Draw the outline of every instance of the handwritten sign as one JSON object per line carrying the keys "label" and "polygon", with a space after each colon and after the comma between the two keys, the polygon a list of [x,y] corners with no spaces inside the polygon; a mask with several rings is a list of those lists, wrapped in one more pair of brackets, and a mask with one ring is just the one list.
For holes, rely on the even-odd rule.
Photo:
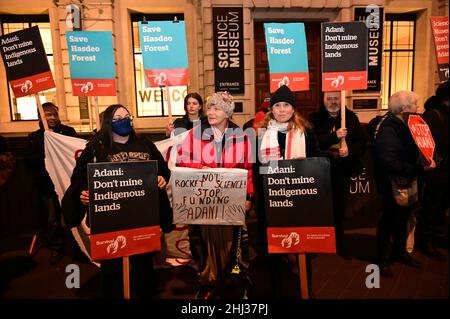
{"label": "handwritten sign", "polygon": [[435,147],[435,143],[429,127],[420,115],[410,115],[408,118],[408,124],[409,128],[417,146],[428,162],[431,162],[434,152]]}
{"label": "handwritten sign", "polygon": [[202,170],[178,167],[172,169],[172,182],[174,223],[179,224],[199,224],[222,225],[244,225],[245,221],[245,205],[247,185],[247,171],[242,169],[227,169],[223,168]]}

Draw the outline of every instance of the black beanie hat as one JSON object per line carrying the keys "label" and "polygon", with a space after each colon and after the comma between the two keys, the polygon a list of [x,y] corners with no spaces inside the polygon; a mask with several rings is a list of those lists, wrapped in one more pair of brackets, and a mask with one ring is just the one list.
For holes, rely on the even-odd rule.
{"label": "black beanie hat", "polygon": [[292,92],[289,88],[288,86],[284,85],[282,86],[276,90],[270,99],[270,105],[271,107],[275,104],[279,102],[286,102],[290,104],[294,107],[295,107],[295,100]]}

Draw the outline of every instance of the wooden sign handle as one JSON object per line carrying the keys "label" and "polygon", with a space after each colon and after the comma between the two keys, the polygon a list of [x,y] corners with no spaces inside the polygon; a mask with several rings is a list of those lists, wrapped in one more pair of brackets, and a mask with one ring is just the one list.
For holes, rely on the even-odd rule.
{"label": "wooden sign handle", "polygon": [[[341,119],[341,128],[346,128],[346,94],[345,90],[342,90],[341,93],[341,113],[340,111]],[[342,138],[340,142],[342,147],[346,146],[346,142],[345,138]]]}
{"label": "wooden sign handle", "polygon": [[168,111],[168,116],[169,124],[172,124],[173,122],[172,114],[171,103],[170,90],[170,86],[166,86],[167,103]]}
{"label": "wooden sign handle", "polygon": [[126,256],[124,257],[123,258],[123,283],[124,299],[130,299],[130,293],[129,266],[129,258],[130,257]]}
{"label": "wooden sign handle", "polygon": [[301,291],[301,295],[302,299],[309,299],[308,282],[307,270],[306,263],[306,257],[305,253],[300,253],[299,255],[298,253],[299,270],[299,274]]}
{"label": "wooden sign handle", "polygon": [[46,120],[45,113],[42,106],[40,99],[38,94],[37,93],[33,96],[35,96],[36,102],[40,116],[41,120],[43,124],[43,126],[45,130],[49,130],[48,124]]}

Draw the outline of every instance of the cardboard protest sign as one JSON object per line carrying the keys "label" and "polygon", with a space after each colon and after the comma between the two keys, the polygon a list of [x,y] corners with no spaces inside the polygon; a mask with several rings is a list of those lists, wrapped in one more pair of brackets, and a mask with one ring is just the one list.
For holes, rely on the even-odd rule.
{"label": "cardboard protest sign", "polygon": [[247,187],[247,179],[248,171],[241,169],[229,169],[221,168],[202,170],[180,167],[176,167],[172,169],[171,182],[172,187],[174,223],[179,224],[198,224],[221,225],[245,225],[245,206]]}
{"label": "cardboard protest sign", "polygon": [[322,91],[363,90],[367,89],[368,66],[367,53],[368,30],[366,24],[362,22],[344,22],[340,23],[322,23],[322,37],[321,41],[322,51]]}
{"label": "cardboard protest sign", "polygon": [[416,144],[421,152],[428,162],[431,162],[434,152],[435,147],[435,143],[429,127],[422,117],[418,115],[409,115],[408,120],[408,126],[410,130]]}
{"label": "cardboard protest sign", "polygon": [[309,90],[309,84],[308,61],[305,28],[303,23],[264,23],[270,78],[270,92],[275,92],[281,85],[287,85],[293,91],[298,91]]}
{"label": "cardboard protest sign", "polygon": [[381,89],[382,54],[383,52],[383,38],[384,8],[375,5],[373,6],[359,7],[354,10],[354,21],[363,21],[368,29],[368,72],[367,91],[372,91],[379,92]]}
{"label": "cardboard protest sign", "polygon": [[147,79],[146,84],[147,87],[169,86],[184,86],[188,85],[189,78],[188,59],[186,41],[185,25],[184,21],[153,21],[151,22],[139,22],[139,34],[145,74]]}
{"label": "cardboard protest sign", "polygon": [[73,96],[116,96],[115,69],[114,56],[111,31],[66,31],[66,38],[69,54],[69,60],[72,89]]}
{"label": "cardboard protest sign", "polygon": [[449,16],[441,16],[439,17],[431,17],[431,25],[433,33],[435,48],[436,56],[438,65],[438,69],[439,77],[441,81],[445,81],[449,79]]}
{"label": "cardboard protest sign", "polygon": [[260,169],[263,177],[265,200],[265,206],[267,222],[268,253],[303,253],[307,252],[326,253],[335,253],[335,231],[333,225],[332,194],[329,159],[324,158],[309,158],[303,159],[273,161]]}
{"label": "cardboard protest sign", "polygon": [[93,260],[108,259],[160,250],[159,201],[157,182],[157,161],[134,161],[132,162],[104,163],[96,163],[88,164],[89,212],[91,235],[91,255]]}
{"label": "cardboard protest sign", "polygon": [[18,98],[50,89],[55,87],[55,85],[38,27],[34,26],[29,28],[7,34],[0,37],[0,49],[9,82],[15,97]]}
{"label": "cardboard protest sign", "polygon": [[214,55],[214,74],[215,88],[216,92],[221,91],[227,91],[233,94],[241,94],[245,93],[245,86],[244,75],[245,71],[244,62],[244,39],[243,32],[244,28],[243,11],[243,7],[213,7],[212,12],[213,18],[212,25],[213,29]]}

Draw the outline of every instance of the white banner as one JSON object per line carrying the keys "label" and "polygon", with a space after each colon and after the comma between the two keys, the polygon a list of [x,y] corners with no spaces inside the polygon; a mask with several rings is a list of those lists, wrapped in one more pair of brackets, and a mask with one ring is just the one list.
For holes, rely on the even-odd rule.
{"label": "white banner", "polygon": [[[44,137],[45,149],[45,164],[49,175],[53,182],[60,202],[69,186],[72,173],[76,163],[76,159],[81,153],[87,144],[86,140],[55,133],[50,131],[45,131]],[[178,243],[188,241],[187,232],[185,229],[177,228],[170,233],[164,235],[166,243],[165,256],[179,259],[178,264],[185,264],[189,262],[186,258],[190,256],[190,249]],[[163,156],[168,162],[170,167],[174,166],[178,147],[188,133],[186,132],[175,137],[157,142],[155,144]],[[79,226],[71,229],[74,236],[82,251],[90,258],[89,238],[90,230],[85,221],[86,217]]]}
{"label": "white banner", "polygon": [[247,179],[248,171],[241,169],[234,169],[220,168],[203,170],[181,167],[172,168],[171,185],[172,189],[173,203],[174,223],[181,224],[199,224],[222,225],[245,225],[245,206],[247,186]]}

